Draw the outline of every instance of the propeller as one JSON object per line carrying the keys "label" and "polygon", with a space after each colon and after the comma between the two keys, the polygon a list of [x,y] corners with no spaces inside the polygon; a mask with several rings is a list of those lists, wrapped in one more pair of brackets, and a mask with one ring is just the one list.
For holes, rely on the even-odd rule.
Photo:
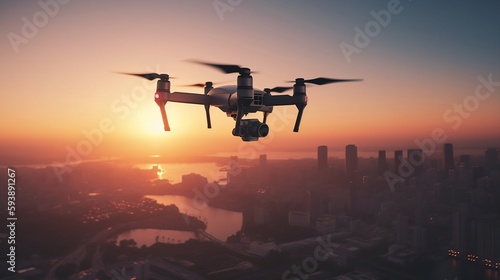
{"label": "propeller", "polygon": [[291,89],[293,89],[293,87],[273,87],[275,88],[270,88],[269,91],[270,92],[282,93]]}
{"label": "propeller", "polygon": [[324,85],[333,83],[362,81],[364,79],[338,79],[322,77],[310,79],[297,78],[294,82],[297,87],[294,91],[293,97],[299,98],[295,104],[298,110],[298,114],[296,120],[293,131],[298,133],[300,125],[304,109],[307,105],[307,98],[304,85],[306,83],[317,85]]}
{"label": "propeller", "polygon": [[[316,85],[324,85],[333,83],[346,82],[350,82],[363,81],[363,79],[339,79],[322,77],[318,77],[318,78],[304,80],[305,83],[308,83]],[[289,82],[296,82],[294,81],[286,81]]]}
{"label": "propeller", "polygon": [[167,74],[149,73],[131,73],[121,72],[117,72],[117,73],[126,75],[130,75],[144,78],[151,81],[157,79],[168,80],[170,77],[170,79],[174,79],[174,77],[171,77]]}
{"label": "propeller", "polygon": [[181,86],[188,87],[198,87],[203,88],[208,85],[207,84],[207,83],[211,83],[210,87],[211,86],[213,86],[217,85],[231,82],[232,81],[228,81],[224,82],[220,82],[216,83],[210,82],[200,83],[186,84]]}
{"label": "propeller", "polygon": [[[187,60],[190,62],[203,65],[209,66],[215,68],[220,71],[227,74],[234,73],[240,73],[242,69],[246,69],[245,68],[238,65],[232,64],[225,64],[211,63],[193,59],[191,60]],[[253,71],[250,73],[258,73]]]}
{"label": "propeller", "polygon": [[[254,93],[253,88],[253,80],[251,74],[257,72],[251,72],[249,68],[243,67],[239,65],[231,64],[225,64],[213,63],[192,59],[187,61],[194,63],[208,66],[216,69],[222,72],[227,74],[232,73],[239,73],[237,80],[237,112],[235,120],[235,127],[233,130],[233,135],[239,137],[240,125],[243,115],[247,113],[247,107],[249,107],[253,100]],[[207,109],[207,120],[209,114]]]}
{"label": "propeller", "polygon": [[[150,81],[157,79],[161,79],[160,83],[164,83],[168,84],[168,92],[170,88],[169,78],[170,79],[174,79],[174,77],[170,77],[168,74],[148,73],[133,73],[119,72],[115,72],[119,74],[120,74],[136,76],[139,77],[144,78]],[[160,108],[162,119],[164,126],[164,130],[166,131],[170,131],[170,128],[165,108],[166,102],[166,101],[161,99],[159,93],[155,93],[155,100],[158,105]]]}
{"label": "propeller", "polygon": [[203,88],[207,85],[204,83],[196,83],[192,84],[184,85],[181,86],[190,87],[199,87]]}

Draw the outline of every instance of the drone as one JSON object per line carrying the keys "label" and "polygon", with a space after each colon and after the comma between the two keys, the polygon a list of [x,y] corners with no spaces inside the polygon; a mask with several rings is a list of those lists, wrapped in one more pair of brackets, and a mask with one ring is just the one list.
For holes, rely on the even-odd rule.
{"label": "drone", "polygon": [[[210,63],[191,59],[191,62],[212,67],[227,74],[238,73],[236,85],[230,85],[215,87],[211,81],[186,86],[204,87],[204,94],[185,92],[171,92],[170,76],[166,74],[148,73],[120,73],[141,77],[151,81],[158,79],[156,92],[154,98],[160,109],[165,131],[170,131],[170,128],[165,108],[166,102],[173,102],[203,105],[206,113],[207,128],[211,129],[210,107],[215,106],[235,120],[235,126],[232,132],[233,136],[240,137],[244,141],[256,141],[261,137],[266,137],[269,133],[269,127],[266,123],[269,115],[273,110],[273,106],[282,106],[295,105],[298,111],[293,131],[298,133],[304,109],[308,101],[306,93],[306,84],[325,85],[333,83],[362,81],[362,79],[337,79],[321,77],[310,79],[298,78],[293,81],[288,81],[294,86],[280,86],[260,90],[253,87],[252,71],[248,68],[237,65]],[[257,119],[243,119],[248,113],[264,112],[262,122]],[[293,95],[273,95],[270,93],[281,93],[293,89]]]}

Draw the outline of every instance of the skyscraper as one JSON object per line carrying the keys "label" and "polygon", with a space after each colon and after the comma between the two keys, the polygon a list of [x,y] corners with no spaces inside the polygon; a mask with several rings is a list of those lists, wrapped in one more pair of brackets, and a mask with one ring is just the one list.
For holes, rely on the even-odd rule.
{"label": "skyscraper", "polygon": [[473,219],[473,236],[476,240],[470,240],[475,243],[475,255],[482,259],[496,260],[499,252],[497,251],[498,245],[498,240],[499,227],[500,223],[496,217],[487,215],[482,215]]}
{"label": "skyscraper", "polygon": [[358,208],[357,201],[357,192],[355,184],[351,181],[351,182],[348,187],[348,212],[351,217],[355,216],[357,212],[357,206]]}
{"label": "skyscraper", "polygon": [[318,164],[318,168],[320,171],[328,168],[328,150],[327,146],[318,146],[317,150]]}
{"label": "skyscraper", "polygon": [[498,149],[496,148],[489,148],[485,150],[485,164],[484,164],[486,175],[490,175],[490,172],[497,170],[498,170],[499,165],[498,160]]}
{"label": "skyscraper", "polygon": [[356,177],[357,173],[358,163],[357,151],[357,147],[356,146],[351,144],[346,146],[345,160],[346,162],[346,175],[348,180],[350,181],[354,181]]}
{"label": "skyscraper", "polygon": [[415,173],[409,176],[418,176],[422,174],[424,167],[424,158],[422,149],[408,149],[407,152],[407,159],[408,163],[415,169]]}
{"label": "skyscraper", "polygon": [[262,166],[266,166],[267,162],[267,155],[263,154],[264,155],[260,155],[259,158],[259,165]]}
{"label": "skyscraper", "polygon": [[469,212],[467,209],[467,204],[462,204],[453,211],[452,221],[453,233],[451,245],[452,249],[450,253],[454,256],[465,256],[469,247],[470,238],[470,234],[469,230],[470,226]]}
{"label": "skyscraper", "polygon": [[459,156],[458,169],[458,186],[463,189],[465,189],[470,188],[473,184],[472,169],[472,165],[471,156],[469,155],[461,155]]}
{"label": "skyscraper", "polygon": [[403,151],[401,150],[395,150],[394,155],[394,169],[396,174],[400,173],[399,172],[398,169],[401,164],[403,160]]}
{"label": "skyscraper", "polygon": [[470,169],[471,167],[471,156],[469,155],[460,155],[459,160],[459,167],[465,168],[466,169]]}
{"label": "skyscraper", "polygon": [[387,172],[388,168],[388,164],[386,158],[386,151],[384,150],[379,150],[378,153],[378,173],[379,175],[383,175],[386,170]]}
{"label": "skyscraper", "polygon": [[450,143],[445,143],[444,146],[444,168],[447,173],[449,170],[453,170],[455,169],[454,164],[453,145]]}

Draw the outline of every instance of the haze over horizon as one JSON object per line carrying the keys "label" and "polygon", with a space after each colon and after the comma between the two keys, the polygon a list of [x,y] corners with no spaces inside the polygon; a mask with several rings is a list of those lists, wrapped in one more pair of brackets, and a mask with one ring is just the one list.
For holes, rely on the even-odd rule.
{"label": "haze over horizon", "polygon": [[[451,142],[458,151],[500,146],[499,118],[500,94],[500,37],[498,33],[500,5],[495,1],[484,1],[479,5],[464,1],[423,2],[419,1],[347,2],[317,1],[232,1],[238,4],[221,11],[220,1],[152,1],[147,3],[132,1],[83,2],[46,0],[27,2],[0,1],[0,19],[2,63],[0,93],[2,98],[0,132],[0,165],[41,160],[64,162],[69,150],[84,149],[84,160],[106,157],[144,157],[156,154],[176,158],[229,154],[244,157],[250,153],[274,155],[282,154],[315,153],[317,145],[328,145],[331,151],[343,152],[346,144],[355,144],[360,151],[392,150],[416,147],[416,141],[431,139],[436,131],[446,136],[446,141],[436,143],[438,151],[444,142]],[[276,107],[269,117],[270,135],[254,143],[245,143],[230,134],[235,122],[215,107],[211,110],[212,128],[207,130],[203,106],[167,103],[167,111],[172,131],[164,132],[159,110],[153,99],[156,83],[118,74],[114,72],[152,72],[167,73],[178,79],[172,80],[172,90],[203,93],[200,89],[180,86],[208,81],[236,83],[236,74],[225,75],[206,67],[186,62],[187,59],[245,65],[259,73],[253,74],[255,88],[282,86],[297,77],[364,78],[363,82],[308,87],[309,104],[306,108],[299,133],[292,132],[296,111],[294,106]],[[263,119],[261,113],[246,117]],[[346,55],[346,45],[352,52]]]}

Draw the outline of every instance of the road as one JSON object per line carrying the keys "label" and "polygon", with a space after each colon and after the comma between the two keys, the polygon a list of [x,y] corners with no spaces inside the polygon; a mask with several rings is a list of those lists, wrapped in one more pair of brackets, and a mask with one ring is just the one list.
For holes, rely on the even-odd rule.
{"label": "road", "polygon": [[73,262],[79,264],[85,255],[87,246],[91,243],[96,243],[96,251],[92,259],[93,268],[100,269],[104,269],[104,265],[101,260],[100,247],[102,243],[113,236],[125,231],[140,228],[173,229],[170,227],[161,227],[162,223],[162,218],[153,218],[151,219],[137,221],[119,224],[102,231],[95,235],[72,252],[67,255],[57,262],[49,271],[44,279],[47,280],[51,280],[56,279],[54,274],[58,267],[64,264]]}
{"label": "road", "polygon": [[234,253],[243,257],[248,260],[253,261],[260,260],[261,258],[255,255],[251,254],[239,247],[222,241],[211,235],[205,231],[200,229],[199,229],[195,231],[195,233],[200,235],[215,243],[217,243],[233,252]]}

